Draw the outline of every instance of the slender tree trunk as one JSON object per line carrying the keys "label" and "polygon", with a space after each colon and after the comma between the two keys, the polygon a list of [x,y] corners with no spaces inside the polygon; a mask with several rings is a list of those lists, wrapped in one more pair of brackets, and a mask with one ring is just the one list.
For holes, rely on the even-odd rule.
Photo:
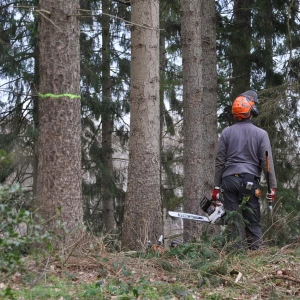
{"label": "slender tree trunk", "polygon": [[[40,49],[39,64],[40,68],[39,105],[39,142],[37,190],[36,204],[39,209],[39,213],[45,218],[50,229],[60,235],[60,239],[55,240],[58,246],[76,242],[79,234],[77,230],[83,221],[81,189],[81,116],[80,93],[80,72],[79,25],[78,15],[79,1],[75,0],[41,0],[39,7],[41,13],[39,23],[39,45]],[[60,230],[57,226],[59,219],[68,231]]]}
{"label": "slender tree trunk", "polygon": [[[217,95],[216,90],[217,86],[216,67],[216,41],[215,12],[214,1],[210,0],[185,0],[181,2],[182,4],[182,46],[183,68],[183,94],[184,116],[184,211],[197,214],[203,214],[199,205],[199,200],[211,192],[213,185],[213,171],[215,152],[217,140],[217,117],[216,113],[217,107]],[[195,238],[199,238],[202,231],[203,225],[199,222],[184,220],[184,240],[189,241]]]}
{"label": "slender tree trunk", "polygon": [[[36,43],[34,47],[35,47],[34,52],[35,66],[34,79],[31,88],[33,103],[32,117],[33,117],[34,130],[37,132],[39,128],[38,107],[39,102],[38,93],[39,81],[38,77],[39,71],[39,55],[38,44]],[[34,199],[36,197],[37,189],[37,183],[38,161],[38,136],[34,134],[33,143],[32,168],[33,180],[32,190]]]}
{"label": "slender tree trunk", "polygon": [[[112,192],[113,186],[113,174],[112,151],[113,116],[111,110],[111,91],[110,68],[110,16],[102,14],[102,60],[103,88],[102,92],[104,107],[102,115],[102,137],[103,159],[102,177],[103,189],[103,214],[104,232],[110,232],[115,228],[114,209],[114,201]],[[110,13],[110,0],[102,0],[102,7],[103,13],[108,14]]]}
{"label": "slender tree trunk", "polygon": [[148,241],[155,242],[163,232],[161,206],[160,183],[160,124],[159,115],[160,111],[159,86],[159,0],[131,0],[132,16],[132,22],[137,25],[132,27],[131,80],[131,113],[130,124],[128,186],[125,202],[122,243],[124,248],[131,249],[143,249],[147,247]]}
{"label": "slender tree trunk", "polygon": [[254,0],[234,0],[234,23],[232,34],[232,78],[233,76],[232,85],[233,86],[232,93],[232,97],[234,98],[241,93],[249,89],[250,89],[251,65],[251,58],[250,56],[252,35],[251,24],[251,14],[252,16],[251,7]]}
{"label": "slender tree trunk", "polygon": [[[38,109],[39,100],[38,96],[39,80],[39,51],[38,38],[37,34],[33,35],[31,43],[34,50],[33,54],[34,62],[34,76],[32,84],[31,82],[32,104],[32,111],[33,125],[35,132],[33,139],[32,164],[32,182],[33,180],[32,189],[33,197],[35,200],[37,189],[37,182],[38,160],[38,137],[37,133],[39,128]],[[34,18],[34,23],[35,29],[38,29],[38,14]],[[32,5],[38,6],[38,0],[34,0]]]}
{"label": "slender tree trunk", "polygon": [[[160,33],[159,44],[160,66],[160,98],[160,151],[158,152],[162,153],[163,149],[163,133],[165,116],[166,110],[165,112],[164,96],[165,88],[164,90],[165,76],[165,72],[167,65],[166,51],[165,40],[165,31],[161,29]],[[162,206],[163,204],[163,170],[162,163],[160,163],[160,187]],[[162,27],[160,28],[164,28],[164,26]],[[162,22],[159,23],[162,24]],[[163,209],[162,212],[163,214]]]}
{"label": "slender tree trunk", "polygon": [[273,28],[272,24],[273,14],[272,9],[273,9],[271,0],[265,0],[264,5],[264,9],[263,13],[265,17],[264,19],[265,37],[265,50],[267,55],[266,60],[266,82],[265,86],[267,89],[271,87],[273,82],[273,77],[274,73],[273,66]]}

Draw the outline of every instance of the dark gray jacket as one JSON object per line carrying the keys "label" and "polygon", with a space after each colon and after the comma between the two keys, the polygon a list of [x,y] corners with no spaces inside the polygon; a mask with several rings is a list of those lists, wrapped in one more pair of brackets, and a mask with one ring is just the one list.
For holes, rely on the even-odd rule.
{"label": "dark gray jacket", "polygon": [[270,188],[277,188],[276,178],[274,168],[271,148],[268,133],[264,130],[254,125],[250,119],[244,119],[231,126],[224,129],[220,137],[215,164],[215,186],[220,186],[223,177],[236,174],[247,173],[260,177],[263,169],[264,174],[266,174],[266,150],[268,152],[270,171],[269,179],[270,179]]}

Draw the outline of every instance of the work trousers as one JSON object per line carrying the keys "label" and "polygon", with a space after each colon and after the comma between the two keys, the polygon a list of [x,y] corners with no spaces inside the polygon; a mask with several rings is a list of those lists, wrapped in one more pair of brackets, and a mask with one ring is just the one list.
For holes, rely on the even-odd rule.
{"label": "work trousers", "polygon": [[[260,221],[260,206],[259,199],[255,195],[255,190],[258,188],[259,182],[253,179],[253,186],[250,192],[249,198],[245,205],[244,209],[241,209],[242,200],[240,195],[241,185],[245,178],[241,175],[234,175],[232,176],[227,176],[222,179],[221,190],[225,210],[230,211],[236,211],[240,212],[234,219],[231,225],[233,227],[227,229],[230,231],[230,239],[236,241],[239,248],[244,248],[245,246],[252,250],[261,248],[263,244],[262,229]],[[229,218],[229,224],[231,223]],[[250,210],[245,208],[250,208]]]}

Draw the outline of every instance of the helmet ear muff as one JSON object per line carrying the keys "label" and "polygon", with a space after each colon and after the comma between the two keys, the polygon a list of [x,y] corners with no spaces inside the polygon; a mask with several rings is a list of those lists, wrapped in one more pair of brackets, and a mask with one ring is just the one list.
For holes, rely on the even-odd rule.
{"label": "helmet ear muff", "polygon": [[258,111],[257,107],[254,106],[254,108],[252,105],[251,114],[253,117],[257,117],[259,114],[259,109]]}
{"label": "helmet ear muff", "polygon": [[[259,111],[257,107],[256,108],[255,104],[253,105],[249,104],[251,105],[251,110],[250,112],[253,117],[257,117],[259,115]],[[242,97],[243,96],[250,102],[257,102],[257,99],[253,99],[253,98],[247,95],[243,95],[242,93]]]}

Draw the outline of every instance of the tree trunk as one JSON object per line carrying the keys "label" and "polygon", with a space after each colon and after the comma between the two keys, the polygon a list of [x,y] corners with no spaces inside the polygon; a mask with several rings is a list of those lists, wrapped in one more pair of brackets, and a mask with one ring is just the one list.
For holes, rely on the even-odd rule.
{"label": "tree trunk", "polygon": [[[110,17],[106,15],[102,15],[102,66],[103,70],[102,73],[103,77],[102,94],[103,107],[102,120],[102,138],[103,160],[102,176],[103,190],[103,223],[105,232],[110,232],[115,228],[114,209],[114,201],[112,192],[113,186],[113,174],[112,149],[113,116],[111,110],[111,96],[110,63]],[[110,7],[110,0],[102,0],[102,7],[103,13],[109,14],[110,12],[109,5]]]}
{"label": "tree trunk", "polygon": [[[79,235],[78,227],[83,223],[81,188],[81,116],[80,93],[80,76],[79,21],[76,15],[79,7],[79,1],[69,0],[41,0],[39,8],[41,12],[39,22],[39,44],[40,50],[39,63],[40,67],[39,106],[39,144],[37,190],[36,204],[42,217],[48,222],[48,227],[61,237],[54,242],[60,247],[70,243],[75,243]],[[58,227],[58,220],[68,231]]]}
{"label": "tree trunk", "polygon": [[[163,147],[163,133],[165,116],[166,110],[164,102],[164,95],[165,91],[164,87],[165,79],[165,71],[167,67],[166,49],[165,42],[166,42],[165,35],[165,30],[161,30],[160,32],[159,43],[160,69],[160,90],[159,94],[160,102],[160,152],[162,155]],[[163,205],[163,167],[161,162],[160,164],[160,188],[162,207]],[[160,22],[161,26],[161,28],[165,28],[165,26],[162,27],[163,22]]]}
{"label": "tree trunk", "polygon": [[[215,12],[214,1],[185,0],[181,2],[183,15],[182,18],[182,46],[183,68],[183,94],[184,116],[184,211],[196,214],[203,214],[199,205],[199,200],[211,192],[213,185],[213,170],[217,137],[217,117],[216,113],[217,109],[217,95],[216,90],[217,86],[216,67],[216,43]],[[189,241],[195,238],[199,238],[203,228],[203,224],[194,221],[184,220],[184,240]]]}
{"label": "tree trunk", "polygon": [[251,59],[250,55],[251,47],[251,36],[252,32],[251,27],[251,5],[253,4],[253,0],[234,0],[234,19],[232,35],[232,78],[233,76],[232,85],[233,86],[232,93],[232,97],[233,99],[243,92],[250,89],[251,67]]}
{"label": "tree trunk", "polygon": [[[202,29],[202,33],[203,73],[203,96],[204,110],[202,114],[202,128],[201,130],[203,135],[202,146],[202,159],[204,163],[202,163],[198,171],[201,175],[201,190],[203,190],[205,194],[204,195],[210,198],[214,185],[214,170],[216,153],[218,140],[217,119],[217,104],[218,100],[217,83],[217,67],[216,44],[216,21],[215,0],[203,0]],[[220,232],[220,226],[210,226],[209,228],[210,232]]]}
{"label": "tree trunk", "polygon": [[132,16],[132,22],[140,25],[133,25],[132,30],[131,75],[131,89],[130,91],[131,107],[129,153],[128,187],[125,201],[122,243],[123,247],[131,250],[144,249],[148,246],[148,241],[155,242],[163,232],[160,189],[160,122],[159,115],[160,111],[159,88],[159,0],[131,0]]}
{"label": "tree trunk", "polygon": [[[32,113],[33,122],[35,131],[38,132],[39,128],[38,108],[39,102],[38,94],[39,80],[39,47],[37,43],[36,43],[34,47],[34,62],[35,60],[34,69],[34,77],[32,85],[31,83],[32,100],[33,104]],[[33,139],[32,160],[32,182],[33,180],[32,189],[33,196],[34,200],[36,198],[37,190],[37,183],[38,161],[38,136],[34,135]]]}
{"label": "tree trunk", "polygon": [[265,40],[266,62],[266,70],[265,68],[266,75],[266,79],[265,88],[268,89],[272,87],[273,81],[274,70],[273,59],[273,27],[272,23],[273,17],[273,12],[272,1],[270,0],[266,0],[264,3],[264,8],[263,12],[265,17],[264,18],[264,23],[263,21],[265,32]]}

